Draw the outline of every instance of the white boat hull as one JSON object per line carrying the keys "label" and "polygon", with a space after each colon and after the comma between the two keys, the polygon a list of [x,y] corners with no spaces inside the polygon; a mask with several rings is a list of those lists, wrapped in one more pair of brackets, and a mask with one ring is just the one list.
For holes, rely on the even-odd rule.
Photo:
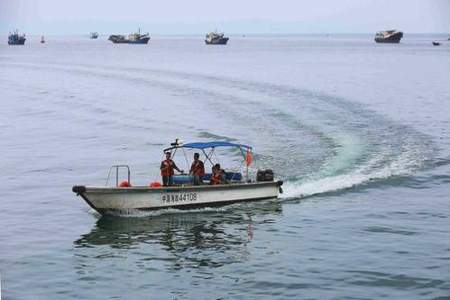
{"label": "white boat hull", "polygon": [[283,182],[279,181],[277,182],[263,182],[230,184],[222,185],[182,186],[153,188],[149,187],[129,187],[125,188],[117,187],[96,187],[74,186],[72,190],[83,198],[90,206],[101,214],[130,213],[137,210],[142,211],[163,209],[167,208],[188,209],[200,207],[217,206],[246,201],[253,201],[278,197]]}

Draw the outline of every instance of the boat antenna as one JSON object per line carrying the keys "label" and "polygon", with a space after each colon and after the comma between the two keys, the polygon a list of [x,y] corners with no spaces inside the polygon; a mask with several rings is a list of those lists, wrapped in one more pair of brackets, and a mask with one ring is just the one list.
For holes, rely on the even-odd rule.
{"label": "boat antenna", "polygon": [[171,143],[171,146],[177,147],[179,145],[178,141],[180,140],[177,138],[176,137],[175,142]]}

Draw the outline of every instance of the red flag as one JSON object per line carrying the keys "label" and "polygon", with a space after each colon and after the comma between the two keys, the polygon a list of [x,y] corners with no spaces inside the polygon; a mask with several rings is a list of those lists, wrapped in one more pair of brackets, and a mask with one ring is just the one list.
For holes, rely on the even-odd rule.
{"label": "red flag", "polygon": [[253,161],[253,157],[251,151],[248,149],[246,153],[246,162],[247,166],[250,166],[251,165]]}

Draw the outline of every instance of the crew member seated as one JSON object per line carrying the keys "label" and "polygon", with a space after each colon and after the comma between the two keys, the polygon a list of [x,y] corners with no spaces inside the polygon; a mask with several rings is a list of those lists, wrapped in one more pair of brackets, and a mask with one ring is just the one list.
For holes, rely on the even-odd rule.
{"label": "crew member seated", "polygon": [[212,168],[212,172],[210,182],[211,185],[216,185],[221,184],[228,183],[228,181],[226,178],[226,174],[224,170],[222,170],[220,164],[215,164]]}
{"label": "crew member seated", "polygon": [[200,156],[199,153],[195,153],[194,156],[194,160],[191,166],[190,171],[190,175],[194,176],[193,177],[193,183],[194,185],[198,185],[203,184],[203,180],[202,178],[205,174],[204,163],[200,160],[199,159]]}

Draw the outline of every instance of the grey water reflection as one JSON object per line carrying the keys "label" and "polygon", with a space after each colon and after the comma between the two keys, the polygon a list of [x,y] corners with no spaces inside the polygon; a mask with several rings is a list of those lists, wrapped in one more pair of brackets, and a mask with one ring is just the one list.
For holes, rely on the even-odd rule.
{"label": "grey water reflection", "polygon": [[107,260],[122,259],[126,258],[130,262],[134,261],[137,268],[146,268],[151,266],[141,262],[163,262],[163,268],[170,269],[209,267],[218,267],[228,264],[243,261],[248,257],[247,245],[252,242],[254,226],[272,220],[282,213],[282,205],[277,201],[264,201],[264,202],[236,205],[217,210],[194,211],[178,213],[164,214],[159,216],[139,218],[123,218],[103,217],[98,220],[94,228],[88,233],[74,241],[75,254],[77,267],[83,274],[91,265],[93,269],[99,263],[108,263]]}

